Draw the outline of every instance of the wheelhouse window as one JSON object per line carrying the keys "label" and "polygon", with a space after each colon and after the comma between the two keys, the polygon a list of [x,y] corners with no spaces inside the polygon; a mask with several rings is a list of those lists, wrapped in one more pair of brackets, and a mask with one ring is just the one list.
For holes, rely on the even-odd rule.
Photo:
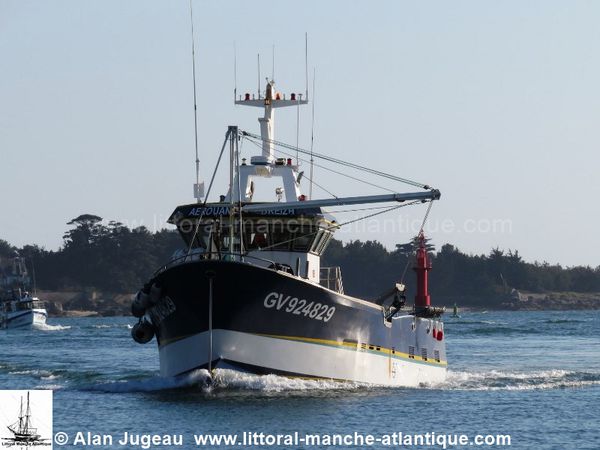
{"label": "wheelhouse window", "polygon": [[328,245],[332,237],[332,233],[328,231],[324,230],[320,230],[317,234],[312,244],[310,251],[318,255],[322,254]]}
{"label": "wheelhouse window", "polygon": [[329,244],[333,236],[331,232],[325,232],[323,238],[322,238],[318,248],[317,252],[319,255],[323,254],[325,250]]}
{"label": "wheelhouse window", "polygon": [[317,232],[314,227],[303,226],[298,228],[292,235],[292,250],[299,252],[308,252]]}
{"label": "wheelhouse window", "polygon": [[288,251],[291,249],[292,243],[292,234],[289,229],[286,223],[281,222],[271,224],[269,228],[271,233],[269,234],[270,240],[270,250]]}
{"label": "wheelhouse window", "polygon": [[315,224],[273,219],[265,220],[250,220],[244,220],[243,231],[243,239],[241,243],[239,238],[240,230],[239,222],[234,222],[233,239],[231,243],[230,227],[229,223],[215,222],[204,222],[198,228],[194,222],[177,228],[187,245],[195,249],[201,249],[207,252],[229,252],[232,246],[234,252],[245,251],[286,251],[307,253],[322,254],[331,239],[332,235],[329,231],[318,228]]}
{"label": "wheelhouse window", "polygon": [[213,225],[204,223],[197,227],[195,224],[191,223],[184,225],[178,227],[178,231],[188,246],[195,248],[200,248],[206,250],[209,248],[209,239]]}
{"label": "wheelhouse window", "polygon": [[239,234],[234,234],[232,238],[230,234],[229,235],[229,229],[227,234],[222,234],[220,239],[221,244],[220,248],[222,252],[228,252],[232,251],[237,253],[241,251],[240,245],[240,241]]}
{"label": "wheelhouse window", "polygon": [[310,250],[313,253],[317,253],[317,251],[319,244],[325,233],[325,231],[324,230],[320,230],[316,235],[312,243]]}
{"label": "wheelhouse window", "polygon": [[309,252],[316,233],[316,226],[283,221],[271,221],[267,223],[256,221],[246,221],[244,228],[244,248],[248,251],[264,250],[271,251],[280,251]]}

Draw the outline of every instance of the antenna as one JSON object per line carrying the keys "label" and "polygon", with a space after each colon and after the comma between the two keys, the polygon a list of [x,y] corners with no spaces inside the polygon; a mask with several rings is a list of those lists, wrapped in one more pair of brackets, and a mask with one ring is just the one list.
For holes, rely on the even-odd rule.
{"label": "antenna", "polygon": [[235,40],[233,44],[234,54],[234,68],[233,66],[234,74],[234,103],[237,97],[237,57],[236,44]]}
{"label": "antenna", "polygon": [[309,98],[308,93],[309,93],[308,88],[308,62],[307,64],[308,58],[308,43],[307,32],[305,32],[305,72],[306,92],[306,100],[308,101]]}
{"label": "antenna", "polygon": [[258,76],[258,99],[260,99],[260,91],[261,93],[260,86],[260,54],[257,54],[257,58]]}
{"label": "antenna", "polygon": [[312,200],[313,179],[314,161],[313,155],[314,135],[314,128],[315,106],[315,86],[316,70],[317,69],[313,68],[313,84],[312,88],[313,96],[312,105],[311,134],[310,157],[310,176],[309,195],[309,199]]}
{"label": "antenna", "polygon": [[300,104],[298,101],[297,106],[297,124],[296,130],[297,134],[296,141],[296,165],[299,165],[299,139],[300,119]]}
{"label": "antenna", "polygon": [[196,81],[195,58],[195,43],[194,36],[193,17],[192,0],[189,1],[190,9],[191,32],[192,48],[192,61],[193,83],[194,116],[194,125],[195,147],[195,158],[196,180],[194,187],[194,195],[198,203],[199,203],[204,195],[204,190],[203,185],[200,184],[199,173],[198,139],[197,110],[197,98]]}
{"label": "antenna", "polygon": [[275,78],[275,44],[273,44],[272,49],[272,76],[271,80],[273,81]]}

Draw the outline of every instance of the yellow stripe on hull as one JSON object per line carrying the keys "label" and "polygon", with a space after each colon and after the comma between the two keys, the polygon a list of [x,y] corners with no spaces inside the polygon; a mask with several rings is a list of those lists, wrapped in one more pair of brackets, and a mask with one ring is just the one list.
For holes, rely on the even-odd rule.
{"label": "yellow stripe on hull", "polygon": [[[323,339],[287,336],[263,334],[256,334],[259,336],[287,340],[303,342],[329,346],[338,347],[350,350],[380,354],[383,356],[422,363],[445,367],[447,366],[447,361],[438,361],[429,359],[424,359],[418,355],[412,355],[383,347],[361,343],[361,347],[358,346],[358,343],[344,342]],[[366,345],[368,348],[362,348],[362,345]]]}

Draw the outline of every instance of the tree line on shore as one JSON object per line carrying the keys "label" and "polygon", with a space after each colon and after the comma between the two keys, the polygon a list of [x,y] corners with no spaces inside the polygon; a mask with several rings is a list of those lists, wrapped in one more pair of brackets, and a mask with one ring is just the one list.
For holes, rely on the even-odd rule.
{"label": "tree line on shore", "polygon": [[[120,293],[135,292],[160,265],[166,263],[176,251],[185,245],[176,231],[164,230],[153,233],[144,227],[130,228],[118,222],[112,221],[105,225],[100,217],[85,213],[69,222],[70,228],[63,237],[63,244],[56,252],[31,244],[18,249],[0,239],[0,258],[7,261],[16,251],[26,259],[30,273],[34,268],[38,288],[52,290],[69,290],[96,289],[107,292]],[[585,293],[600,292],[600,266],[595,268],[587,266],[566,267],[544,263],[524,261],[517,251],[492,249],[489,254],[479,255],[465,254],[451,244],[445,244],[437,251],[428,243],[428,248],[433,267],[430,279],[431,294],[446,301],[461,300],[461,304],[493,305],[509,298],[513,289],[538,293],[562,291]],[[350,295],[372,298],[387,290],[395,283],[403,280],[408,286],[409,296],[414,294],[414,276],[411,271],[414,258],[414,242],[399,244],[391,251],[376,241],[352,241],[345,244],[333,239],[322,259],[322,266],[341,266],[345,292]]]}

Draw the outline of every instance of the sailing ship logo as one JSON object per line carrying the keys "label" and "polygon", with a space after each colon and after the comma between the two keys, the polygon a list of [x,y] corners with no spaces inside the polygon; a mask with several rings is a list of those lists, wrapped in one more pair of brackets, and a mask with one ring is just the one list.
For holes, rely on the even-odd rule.
{"label": "sailing ship logo", "polygon": [[20,391],[16,390],[2,390],[0,394],[0,449],[9,448],[18,449],[45,448],[52,448],[52,391],[45,390]]}

